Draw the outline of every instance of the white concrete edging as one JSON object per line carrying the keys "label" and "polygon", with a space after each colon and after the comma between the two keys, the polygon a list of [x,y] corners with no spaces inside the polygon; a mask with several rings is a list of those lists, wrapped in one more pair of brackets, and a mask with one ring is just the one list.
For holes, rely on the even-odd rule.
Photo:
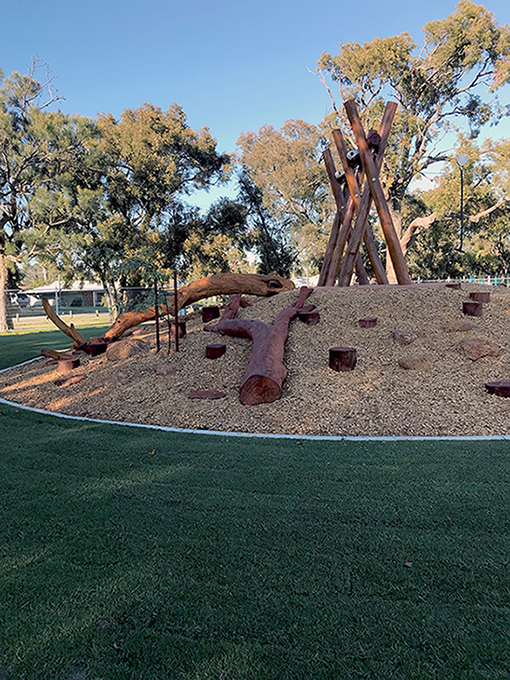
{"label": "white concrete edging", "polygon": [[[209,435],[231,437],[302,440],[309,441],[342,441],[363,442],[374,441],[385,442],[408,441],[501,441],[510,440],[510,435],[464,436],[352,436],[307,435],[266,433],[235,432],[200,429],[189,429],[164,426],[97,419],[54,412],[27,406],[0,398],[0,404],[44,415],[52,416],[63,419],[81,421],[99,424],[141,428],[178,434]],[[45,357],[37,357],[14,366],[0,370],[0,374],[9,370],[43,359]]]}

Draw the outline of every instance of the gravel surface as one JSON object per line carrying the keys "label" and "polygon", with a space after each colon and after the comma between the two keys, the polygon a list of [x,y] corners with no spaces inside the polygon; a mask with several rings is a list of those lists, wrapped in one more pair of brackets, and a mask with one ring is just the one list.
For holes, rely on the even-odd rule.
{"label": "gravel surface", "polygon": [[[59,374],[55,365],[43,360],[0,374],[0,397],[19,403],[62,413],[110,420],[188,428],[244,432],[382,436],[493,435],[510,434],[510,400],[486,393],[485,383],[510,380],[510,289],[464,284],[460,290],[440,286],[390,287],[357,287],[314,290],[306,303],[315,305],[320,314],[320,323],[311,327],[297,319],[291,322],[284,359],[288,374],[280,400],[267,405],[243,406],[237,393],[251,354],[251,341],[204,332],[197,314],[188,324],[188,333],[180,342],[180,352],[167,354],[166,332],[162,331],[162,350],[156,355],[154,328],[137,328],[138,352],[133,356],[113,361],[104,355],[93,359],[81,354],[81,366],[68,374]],[[272,323],[279,310],[297,300],[298,290],[255,301],[255,305],[240,310],[237,316]],[[353,371],[336,373],[328,367],[329,347],[355,347],[358,361]],[[462,309],[472,291],[488,291],[492,294],[480,317],[464,316]],[[218,359],[205,358],[205,346],[221,342],[227,345],[227,352]],[[474,360],[467,357],[468,340],[484,341],[481,352],[492,353]],[[377,317],[376,327],[360,328],[359,319]],[[215,392],[214,400],[189,397],[196,392]]]}

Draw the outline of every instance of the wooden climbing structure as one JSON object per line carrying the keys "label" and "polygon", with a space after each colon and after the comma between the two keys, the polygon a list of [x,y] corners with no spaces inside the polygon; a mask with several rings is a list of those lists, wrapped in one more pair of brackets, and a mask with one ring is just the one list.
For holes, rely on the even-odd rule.
{"label": "wooden climbing structure", "polygon": [[344,105],[358,148],[348,151],[342,134],[339,129],[333,131],[333,139],[340,158],[342,169],[337,171],[330,148],[325,149],[323,156],[336,206],[336,213],[319,279],[318,286],[333,286],[338,281],[338,286],[349,286],[355,270],[360,285],[369,283],[360,252],[362,240],[378,285],[390,283],[380,258],[372,230],[368,222],[369,213],[373,202],[378,214],[389,257],[398,284],[407,285],[411,283],[406,263],[379,178],[383,157],[397,105],[391,101],[387,103],[378,131],[373,130],[365,134],[354,100],[348,100]]}

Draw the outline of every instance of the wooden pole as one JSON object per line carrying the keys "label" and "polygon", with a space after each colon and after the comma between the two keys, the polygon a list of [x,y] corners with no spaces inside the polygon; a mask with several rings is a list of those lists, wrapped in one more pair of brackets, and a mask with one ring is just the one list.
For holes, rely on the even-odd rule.
{"label": "wooden pole", "polygon": [[367,143],[365,134],[353,99],[344,103],[345,109],[350,121],[356,140],[372,197],[377,210],[386,242],[388,247],[388,251],[394,267],[397,280],[400,285],[409,285],[411,281],[405,260],[395,228],[385,199],[383,190],[378,177],[378,172]]}
{"label": "wooden pole", "polygon": [[351,196],[348,202],[347,207],[342,224],[333,253],[327,278],[324,285],[329,286],[334,286],[342,257],[351,229],[351,224],[354,214],[354,203]]}
{"label": "wooden pole", "polygon": [[334,220],[319,277],[318,286],[324,286],[327,278],[331,262],[332,257],[346,206],[345,198],[341,187],[336,177],[336,170],[330,148],[328,147],[323,152],[323,157],[331,188],[336,204],[336,211]]}
{"label": "wooden pole", "polygon": [[[378,255],[374,258],[374,246],[370,242],[373,237],[373,232],[367,230],[369,213],[372,200],[372,195],[368,183],[363,192],[358,213],[349,243],[348,249],[343,262],[339,278],[339,285],[344,286],[349,285],[362,237],[367,247],[367,240],[369,244],[367,248],[376,279],[380,283],[388,283],[387,275]],[[375,158],[375,165],[378,173],[381,167],[384,153],[397,106],[394,102],[387,102],[379,130],[380,141],[378,153]]]}
{"label": "wooden pole", "polygon": [[[353,202],[355,211],[359,210],[360,194],[360,187],[355,173],[348,160],[347,151],[341,130],[335,129],[333,132],[333,137],[337,150],[339,154],[349,190],[351,199]],[[342,237],[340,241],[339,246],[335,253],[335,266],[331,267],[330,261],[327,274],[325,278],[326,285],[334,285],[345,246],[350,237],[350,231],[345,224],[345,231],[342,230]],[[355,257],[355,264],[358,280],[361,285],[368,285],[369,281],[363,263],[361,256]],[[360,176],[361,182],[363,173],[361,171]],[[349,223],[349,229],[352,219],[352,214]]]}

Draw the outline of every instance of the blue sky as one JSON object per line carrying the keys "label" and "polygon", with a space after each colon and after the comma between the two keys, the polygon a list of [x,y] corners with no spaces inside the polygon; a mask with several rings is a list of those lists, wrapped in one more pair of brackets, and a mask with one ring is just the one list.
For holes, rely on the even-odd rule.
{"label": "blue sky", "polygon": [[[34,56],[51,69],[56,86],[65,100],[60,103],[62,111],[95,117],[99,112],[109,112],[118,117],[125,108],[136,108],[146,101],[165,109],[174,101],[182,106],[192,127],[208,126],[218,143],[219,151],[233,152],[240,133],[268,124],[279,127],[289,118],[301,118],[317,124],[329,110],[329,99],[319,80],[311,72],[323,51],[337,53],[339,42],[363,42],[407,31],[421,45],[423,25],[428,21],[444,18],[453,11],[456,3],[439,0],[418,3],[407,0],[367,0],[363,3],[343,0],[248,0],[188,0],[184,2],[153,0],[2,0],[0,15],[0,68],[7,74],[14,70],[26,72]],[[494,13],[500,24],[510,23],[510,3],[506,0],[493,0],[482,4]]]}

